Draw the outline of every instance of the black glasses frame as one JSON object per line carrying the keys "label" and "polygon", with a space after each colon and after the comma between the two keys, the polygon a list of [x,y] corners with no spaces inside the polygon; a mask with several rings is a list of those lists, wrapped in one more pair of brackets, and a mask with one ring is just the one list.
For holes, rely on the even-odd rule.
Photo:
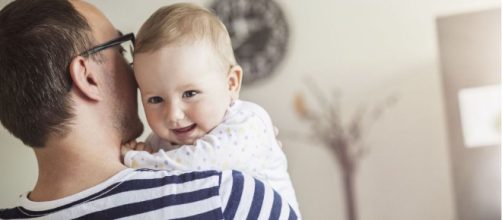
{"label": "black glasses frame", "polygon": [[98,45],[92,48],[80,53],[79,56],[88,56],[96,53],[106,49],[120,44],[129,40],[131,40],[134,46],[135,42],[135,37],[133,33],[129,33],[124,35],[123,35],[115,39],[113,39],[109,41]]}

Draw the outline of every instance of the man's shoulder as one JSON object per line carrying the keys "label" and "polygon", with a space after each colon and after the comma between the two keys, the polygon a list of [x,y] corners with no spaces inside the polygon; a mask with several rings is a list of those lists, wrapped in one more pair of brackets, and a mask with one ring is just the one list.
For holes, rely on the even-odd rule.
{"label": "man's shoulder", "polygon": [[48,219],[114,219],[134,216],[139,219],[154,219],[163,218],[167,219],[186,218],[211,219],[235,219],[248,218],[255,219],[268,216],[273,219],[296,219],[296,215],[274,190],[258,180],[240,172],[231,170],[225,171],[204,171],[177,173],[158,170],[144,169],[133,170],[129,169],[126,173],[126,177],[118,179],[101,191],[75,200],[69,200],[64,204],[60,204],[56,207],[44,208],[43,210],[20,206],[15,208],[0,211],[0,219],[14,219],[18,218],[31,219],[43,218]]}
{"label": "man's shoulder", "polygon": [[[178,218],[203,214],[210,219],[220,218],[222,214],[220,193],[221,175],[227,172],[215,171],[203,171],[178,173],[159,170],[145,169],[127,169],[113,177],[113,181],[108,181],[97,186],[100,189],[87,193],[82,193],[59,200],[64,202],[53,205],[30,202],[26,205],[22,205],[11,209],[0,210],[0,219],[32,218],[63,219],[111,219],[136,216],[146,219],[162,217],[171,218]],[[207,210],[200,210],[200,205],[204,206]]]}

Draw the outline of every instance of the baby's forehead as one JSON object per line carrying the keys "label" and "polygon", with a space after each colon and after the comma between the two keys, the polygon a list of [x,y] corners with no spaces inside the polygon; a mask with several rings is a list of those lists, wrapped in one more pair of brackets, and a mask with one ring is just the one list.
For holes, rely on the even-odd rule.
{"label": "baby's forehead", "polygon": [[208,60],[213,63],[218,64],[221,70],[226,70],[231,65],[224,57],[220,52],[215,44],[208,40],[188,40],[184,41],[174,42],[170,44],[166,44],[165,47],[173,46],[174,47],[178,47],[184,50],[191,50],[195,48],[200,53],[204,56],[204,58]]}
{"label": "baby's forehead", "polygon": [[173,44],[171,45],[183,46],[187,46],[198,47],[202,48],[208,52],[209,53],[211,53],[211,56],[220,56],[215,58],[220,59],[225,59],[222,57],[220,57],[225,49],[221,44],[217,43],[206,37],[194,38],[186,37],[188,38],[181,38],[174,42],[165,45]]}
{"label": "baby's forehead", "polygon": [[217,72],[221,74],[226,74],[231,67],[231,64],[225,60],[211,44],[206,41],[177,41],[166,44],[152,51],[136,53],[134,59],[134,66],[135,70],[141,70],[139,74],[141,75],[145,72],[149,72],[154,69],[158,73],[163,72],[170,72],[167,74],[185,72],[197,72],[202,73],[213,72]]}

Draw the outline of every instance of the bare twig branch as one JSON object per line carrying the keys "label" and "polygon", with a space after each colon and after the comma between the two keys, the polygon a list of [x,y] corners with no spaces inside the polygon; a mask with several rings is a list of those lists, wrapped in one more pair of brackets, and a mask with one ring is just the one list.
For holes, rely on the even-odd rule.
{"label": "bare twig branch", "polygon": [[321,106],[323,108],[329,108],[329,100],[324,94],[320,87],[312,78],[308,77],[306,77],[305,82],[305,84],[310,93],[315,97],[317,101]]}
{"label": "bare twig branch", "polygon": [[[386,109],[394,105],[398,99],[396,95],[389,96],[381,102],[379,102],[368,107],[361,105],[349,119],[346,125],[342,119],[341,92],[337,89],[333,90],[333,94],[331,100],[326,97],[320,87],[312,79],[306,78],[305,83],[309,92],[320,106],[321,111],[314,111],[306,106],[303,96],[297,96],[295,100],[295,109],[301,118],[308,122],[311,130],[310,134],[314,140],[322,142],[325,146],[329,148],[339,165],[347,192],[346,199],[350,210],[355,211],[355,206],[352,193],[353,177],[360,160],[367,155],[370,150],[369,146],[365,142],[366,136],[375,122],[382,116]],[[304,135],[294,134],[292,137],[296,140]]]}

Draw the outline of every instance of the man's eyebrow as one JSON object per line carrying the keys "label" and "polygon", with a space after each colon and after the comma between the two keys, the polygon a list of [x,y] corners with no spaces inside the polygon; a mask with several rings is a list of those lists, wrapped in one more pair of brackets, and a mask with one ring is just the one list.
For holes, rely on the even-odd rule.
{"label": "man's eyebrow", "polygon": [[123,33],[119,30],[117,30],[117,31],[119,35],[119,37],[123,36]]}

